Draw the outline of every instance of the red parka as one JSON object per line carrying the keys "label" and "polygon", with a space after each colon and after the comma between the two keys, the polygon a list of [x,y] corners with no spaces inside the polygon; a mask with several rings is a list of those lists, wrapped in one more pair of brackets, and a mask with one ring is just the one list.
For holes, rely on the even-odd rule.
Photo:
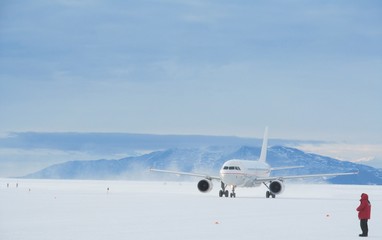
{"label": "red parka", "polygon": [[358,218],[361,219],[370,219],[371,211],[371,205],[368,199],[368,195],[366,193],[362,193],[360,201],[360,205],[358,206],[356,210],[358,211]]}

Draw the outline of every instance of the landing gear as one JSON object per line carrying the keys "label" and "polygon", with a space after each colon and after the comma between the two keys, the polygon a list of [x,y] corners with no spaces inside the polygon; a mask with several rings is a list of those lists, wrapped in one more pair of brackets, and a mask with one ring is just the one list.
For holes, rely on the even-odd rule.
{"label": "landing gear", "polygon": [[[277,196],[275,194],[268,190],[267,192],[266,190],[266,198],[270,198],[270,197],[274,198]],[[269,190],[269,187],[266,183],[262,183],[268,188]]]}
{"label": "landing gear", "polygon": [[235,198],[236,197],[235,188],[235,186],[232,186],[232,191],[230,195],[231,199],[232,197]]}
{"label": "landing gear", "polygon": [[227,191],[229,190],[226,190],[227,185],[225,184],[221,181],[221,186],[222,190],[219,191],[219,197],[224,197],[222,196],[228,197],[229,192]]}
{"label": "landing gear", "polygon": [[226,197],[230,196],[231,198],[235,198],[236,196],[235,190],[236,186],[232,185],[231,188],[232,193],[231,191],[230,195],[228,190],[226,190],[227,186],[225,183],[221,182],[221,188],[222,188],[219,192],[219,197],[224,197],[222,196]]}
{"label": "landing gear", "polygon": [[267,191],[266,194],[266,198],[271,198],[269,197],[275,198],[276,195],[272,193],[269,191]]}
{"label": "landing gear", "polygon": [[222,191],[224,190],[220,190],[219,193],[219,197],[224,197],[222,196],[228,197],[228,193],[229,195],[228,190]]}

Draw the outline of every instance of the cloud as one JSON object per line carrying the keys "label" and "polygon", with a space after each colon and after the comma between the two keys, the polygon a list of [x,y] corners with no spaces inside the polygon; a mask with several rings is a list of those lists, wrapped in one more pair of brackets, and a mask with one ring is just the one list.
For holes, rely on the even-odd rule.
{"label": "cloud", "polygon": [[345,160],[355,162],[362,162],[366,164],[370,161],[378,159],[382,161],[382,144],[358,144],[336,143],[327,143],[323,144],[303,144],[298,146],[298,148],[306,152],[310,152],[332,157],[341,160]]}

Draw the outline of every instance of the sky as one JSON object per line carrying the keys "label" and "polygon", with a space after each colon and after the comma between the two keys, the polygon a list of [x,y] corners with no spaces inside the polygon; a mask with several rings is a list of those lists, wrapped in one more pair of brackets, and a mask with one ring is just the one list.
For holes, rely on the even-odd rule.
{"label": "sky", "polygon": [[[338,146],[354,144],[350,149],[377,149],[371,155],[382,154],[382,112],[381,108],[382,96],[382,4],[380,0],[358,1],[353,0],[327,1],[233,1],[191,0],[179,1],[167,0],[147,1],[55,0],[17,1],[6,0],[0,2],[0,133],[32,131],[39,132],[114,132],[164,134],[191,134],[250,137],[261,137],[265,126],[269,127],[271,136],[275,138],[334,141]],[[304,146],[309,150],[316,146]]]}

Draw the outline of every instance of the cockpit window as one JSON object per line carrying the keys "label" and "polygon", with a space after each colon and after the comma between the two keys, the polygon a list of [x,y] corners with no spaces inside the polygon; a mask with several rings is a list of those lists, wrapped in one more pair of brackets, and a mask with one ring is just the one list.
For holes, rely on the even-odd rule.
{"label": "cockpit window", "polygon": [[226,170],[241,170],[240,167],[236,166],[224,166],[223,169]]}

